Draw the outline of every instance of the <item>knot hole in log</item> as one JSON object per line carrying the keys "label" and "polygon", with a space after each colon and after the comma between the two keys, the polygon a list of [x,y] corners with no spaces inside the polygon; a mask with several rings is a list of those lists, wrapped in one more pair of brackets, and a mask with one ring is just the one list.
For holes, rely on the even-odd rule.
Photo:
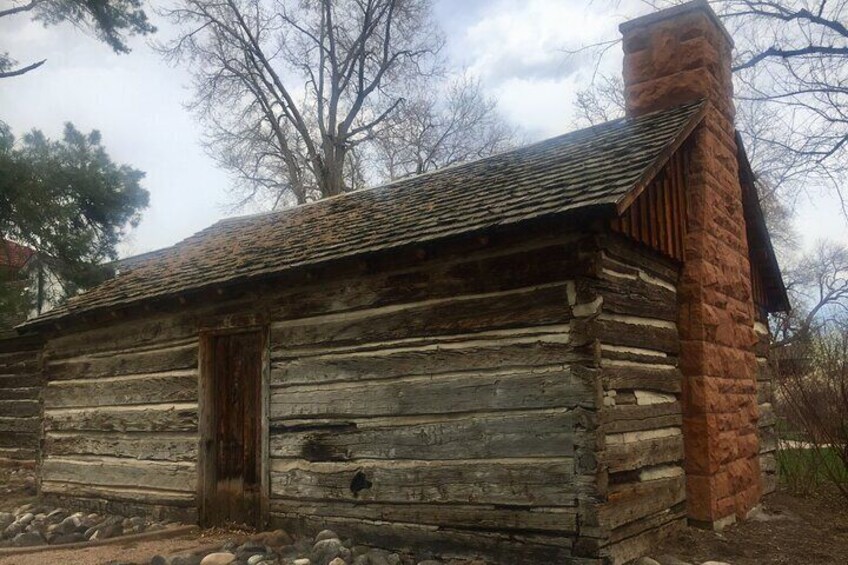
{"label": "knot hole in log", "polygon": [[365,474],[362,470],[358,470],[355,474],[351,482],[350,489],[354,496],[357,497],[359,492],[363,490],[370,489],[372,486],[372,482],[368,480]]}

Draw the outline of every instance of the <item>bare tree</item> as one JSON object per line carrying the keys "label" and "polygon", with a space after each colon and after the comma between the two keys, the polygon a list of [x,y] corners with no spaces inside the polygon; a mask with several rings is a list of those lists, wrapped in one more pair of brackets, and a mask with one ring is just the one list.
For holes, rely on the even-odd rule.
{"label": "bare tree", "polygon": [[807,493],[817,489],[823,481],[838,490],[843,497],[848,497],[848,383],[848,328],[845,317],[838,317],[814,331],[804,343],[800,343],[784,352],[783,358],[777,361],[775,407],[786,429],[792,436],[779,443],[781,471],[791,488]]}
{"label": "bare tree", "polygon": [[[128,53],[130,50],[126,42],[126,35],[145,35],[155,32],[155,27],[150,24],[143,9],[141,0],[102,0],[96,1],[74,0],[12,0],[11,7],[0,9],[0,19],[27,16],[48,26],[66,22],[90,33],[109,45],[117,53]],[[0,78],[9,78],[23,75],[42,66],[47,60],[42,60],[21,66],[5,52],[0,52]]]}
{"label": "bare tree", "polygon": [[427,172],[439,168],[473,160],[513,147],[516,139],[516,132],[498,112],[496,102],[484,95],[479,81],[466,73],[459,76],[448,83],[444,96],[434,96],[432,88],[418,93],[413,99],[405,103],[392,119],[390,125],[374,144],[374,158],[378,172],[383,178],[394,179]]}
{"label": "bare tree", "polygon": [[792,303],[797,306],[792,312],[775,317],[773,321],[774,336],[773,347],[779,347],[806,339],[834,321],[847,319],[848,309],[848,246],[832,242],[823,241],[818,243],[810,253],[805,254],[785,269],[788,290]]}
{"label": "bare tree", "polygon": [[575,116],[574,122],[576,127],[587,127],[595,125],[622,117],[625,112],[624,85],[623,79],[619,75],[599,74],[588,87],[577,92],[574,104]]}
{"label": "bare tree", "polygon": [[161,48],[169,58],[187,63],[194,73],[196,94],[193,106],[208,131],[207,148],[220,164],[240,179],[243,203],[270,196],[275,207],[335,195],[352,188],[359,168],[351,153],[378,136],[401,106],[408,90],[440,70],[438,56],[443,40],[432,19],[430,0],[187,0],[164,13],[183,30],[179,39]]}

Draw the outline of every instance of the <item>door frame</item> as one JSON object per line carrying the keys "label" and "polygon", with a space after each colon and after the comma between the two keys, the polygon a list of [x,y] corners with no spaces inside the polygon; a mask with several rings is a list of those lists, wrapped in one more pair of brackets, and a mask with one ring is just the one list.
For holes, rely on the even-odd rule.
{"label": "door frame", "polygon": [[260,414],[260,502],[259,523],[254,525],[258,529],[264,529],[269,523],[270,479],[269,460],[269,408],[270,386],[270,331],[267,324],[234,327],[202,328],[199,333],[198,364],[198,453],[197,476],[197,500],[198,524],[206,526],[207,508],[210,504],[216,489],[216,457],[214,400],[215,388],[211,382],[214,371],[212,365],[214,355],[213,340],[217,336],[247,333],[258,333],[261,341],[260,392],[261,401]]}

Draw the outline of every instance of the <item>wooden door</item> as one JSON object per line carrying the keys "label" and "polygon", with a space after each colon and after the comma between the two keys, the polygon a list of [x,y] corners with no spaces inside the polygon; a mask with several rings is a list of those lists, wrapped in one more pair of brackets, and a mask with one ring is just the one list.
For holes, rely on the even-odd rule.
{"label": "wooden door", "polygon": [[261,386],[263,338],[259,331],[208,336],[206,357],[205,398],[206,402],[204,440],[205,475],[202,480],[201,522],[205,525],[243,524],[253,527],[259,525],[261,496],[261,435],[262,402]]}

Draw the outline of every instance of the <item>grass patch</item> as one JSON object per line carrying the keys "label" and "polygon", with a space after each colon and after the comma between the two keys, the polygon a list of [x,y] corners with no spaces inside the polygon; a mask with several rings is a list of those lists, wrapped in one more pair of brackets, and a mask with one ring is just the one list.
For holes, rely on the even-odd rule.
{"label": "grass patch", "polygon": [[780,479],[791,491],[803,494],[814,492],[824,485],[833,484],[848,484],[848,468],[835,448],[788,448],[778,450],[776,454]]}

